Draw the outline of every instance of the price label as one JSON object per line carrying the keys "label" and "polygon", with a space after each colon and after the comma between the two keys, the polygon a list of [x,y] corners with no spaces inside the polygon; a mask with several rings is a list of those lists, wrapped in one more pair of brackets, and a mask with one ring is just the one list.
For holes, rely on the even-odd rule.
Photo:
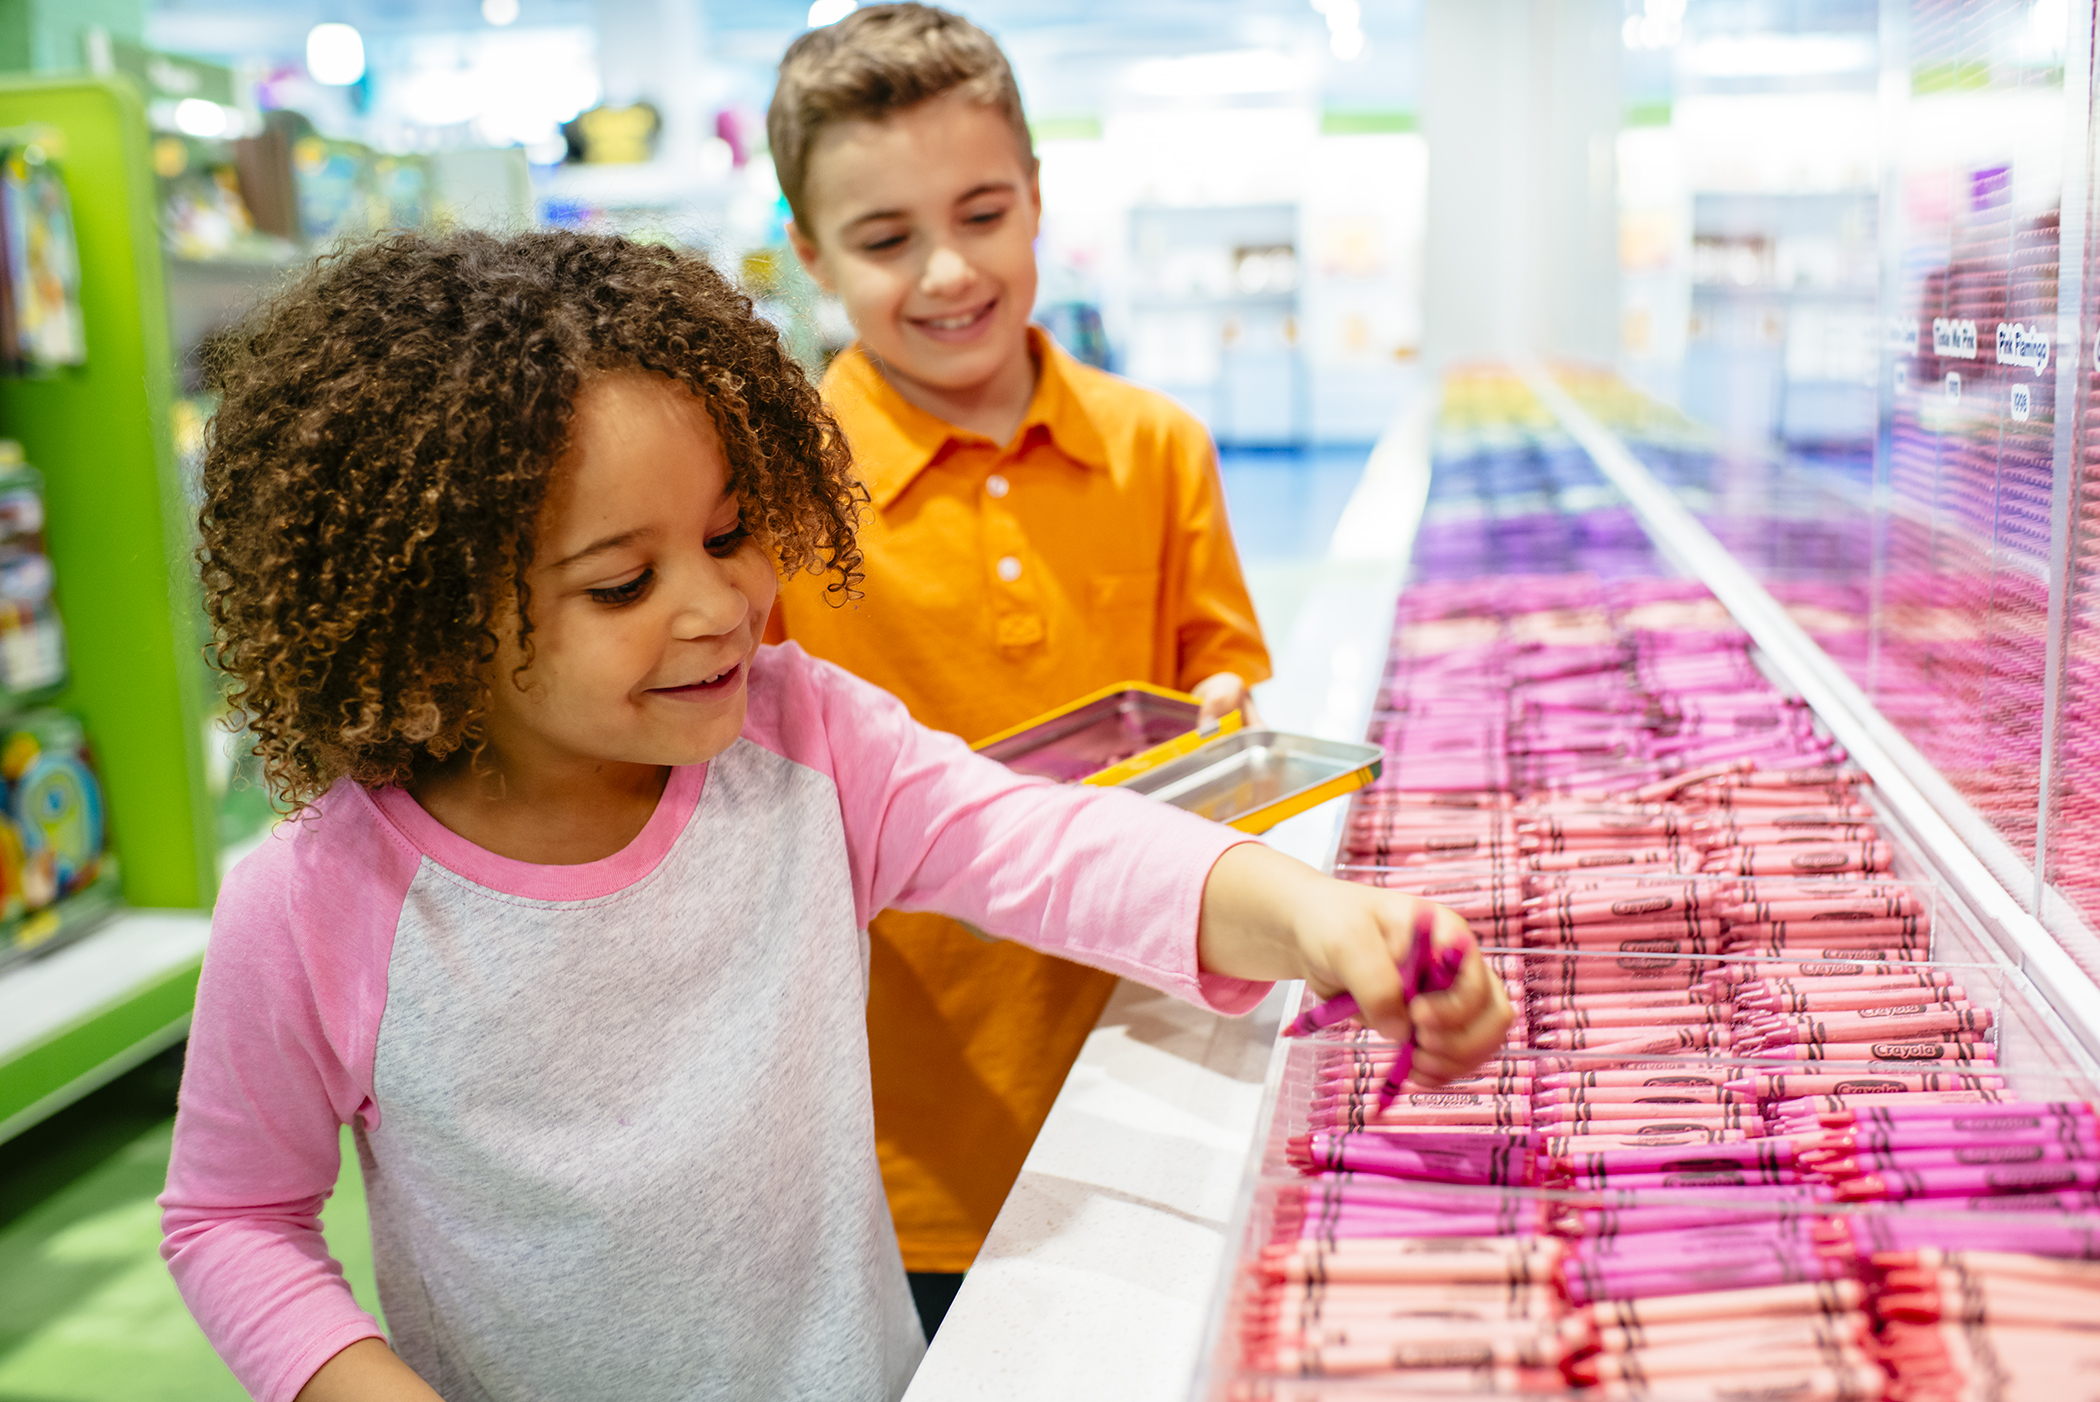
{"label": "price label", "polygon": [[2032,406],[2032,394],[2030,385],[2016,384],[2011,387],[2009,397],[2011,417],[2017,421],[2027,421],[2030,417]]}
{"label": "price label", "polygon": [[1899,396],[1906,394],[1910,388],[1909,366],[1905,363],[1898,361],[1894,367],[1894,393]]}
{"label": "price label", "polygon": [[2029,328],[2019,323],[1999,323],[1995,337],[1996,360],[2000,364],[2026,368],[2038,375],[2049,361],[2050,337],[2038,328]]}
{"label": "price label", "polygon": [[1970,319],[1936,318],[1932,322],[1933,352],[1938,357],[1977,359],[1979,342],[1976,323]]}
{"label": "price label", "polygon": [[1950,405],[1960,403],[1962,387],[1962,376],[1957,372],[1950,371],[1946,373],[1943,385],[1945,399]]}

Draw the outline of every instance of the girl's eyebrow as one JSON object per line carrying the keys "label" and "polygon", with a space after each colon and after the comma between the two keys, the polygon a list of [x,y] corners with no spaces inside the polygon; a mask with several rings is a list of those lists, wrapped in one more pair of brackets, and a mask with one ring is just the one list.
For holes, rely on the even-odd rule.
{"label": "girl's eyebrow", "polygon": [[647,532],[642,527],[603,538],[548,566],[549,570],[559,570],[592,556],[622,547],[631,543]]}

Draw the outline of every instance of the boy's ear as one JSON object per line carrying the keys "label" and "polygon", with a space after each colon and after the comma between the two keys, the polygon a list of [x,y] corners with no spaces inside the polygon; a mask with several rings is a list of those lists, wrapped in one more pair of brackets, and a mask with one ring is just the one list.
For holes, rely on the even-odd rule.
{"label": "boy's ear", "polygon": [[811,278],[827,293],[836,295],[836,290],[822,264],[818,247],[815,242],[806,236],[795,221],[791,219],[785,223],[785,231],[797,258]]}

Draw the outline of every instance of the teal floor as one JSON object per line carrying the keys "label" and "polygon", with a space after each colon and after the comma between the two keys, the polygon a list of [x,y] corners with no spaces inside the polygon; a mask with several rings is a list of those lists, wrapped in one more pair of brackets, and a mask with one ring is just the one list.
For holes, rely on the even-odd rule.
{"label": "teal floor", "polygon": [[[166,1176],[180,1049],[147,1064],[39,1126],[0,1146],[0,1402],[236,1402],[246,1396],[191,1320],[158,1254],[160,1235],[156,1199]],[[324,1214],[325,1232],[361,1303],[376,1310],[362,1184],[346,1142],[346,1170]]]}

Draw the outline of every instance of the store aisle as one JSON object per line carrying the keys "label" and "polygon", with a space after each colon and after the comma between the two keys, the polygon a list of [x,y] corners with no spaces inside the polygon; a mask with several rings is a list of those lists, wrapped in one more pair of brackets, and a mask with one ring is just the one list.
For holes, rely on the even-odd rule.
{"label": "store aisle", "polygon": [[[0,1148],[0,1402],[238,1402],[246,1395],[213,1353],[185,1309],[158,1254],[160,1235],[155,1199],[165,1179],[180,1058],[180,1048],[162,1055]],[[323,1217],[330,1241],[361,1302],[375,1300],[362,1182],[349,1160],[346,1141],[346,1170]]]}
{"label": "store aisle", "polygon": [[1274,450],[1224,449],[1220,455],[1220,470],[1235,538],[1255,607],[1272,655],[1276,660],[1327,551],[1335,528],[1363,472],[1371,447],[1367,444]]}

